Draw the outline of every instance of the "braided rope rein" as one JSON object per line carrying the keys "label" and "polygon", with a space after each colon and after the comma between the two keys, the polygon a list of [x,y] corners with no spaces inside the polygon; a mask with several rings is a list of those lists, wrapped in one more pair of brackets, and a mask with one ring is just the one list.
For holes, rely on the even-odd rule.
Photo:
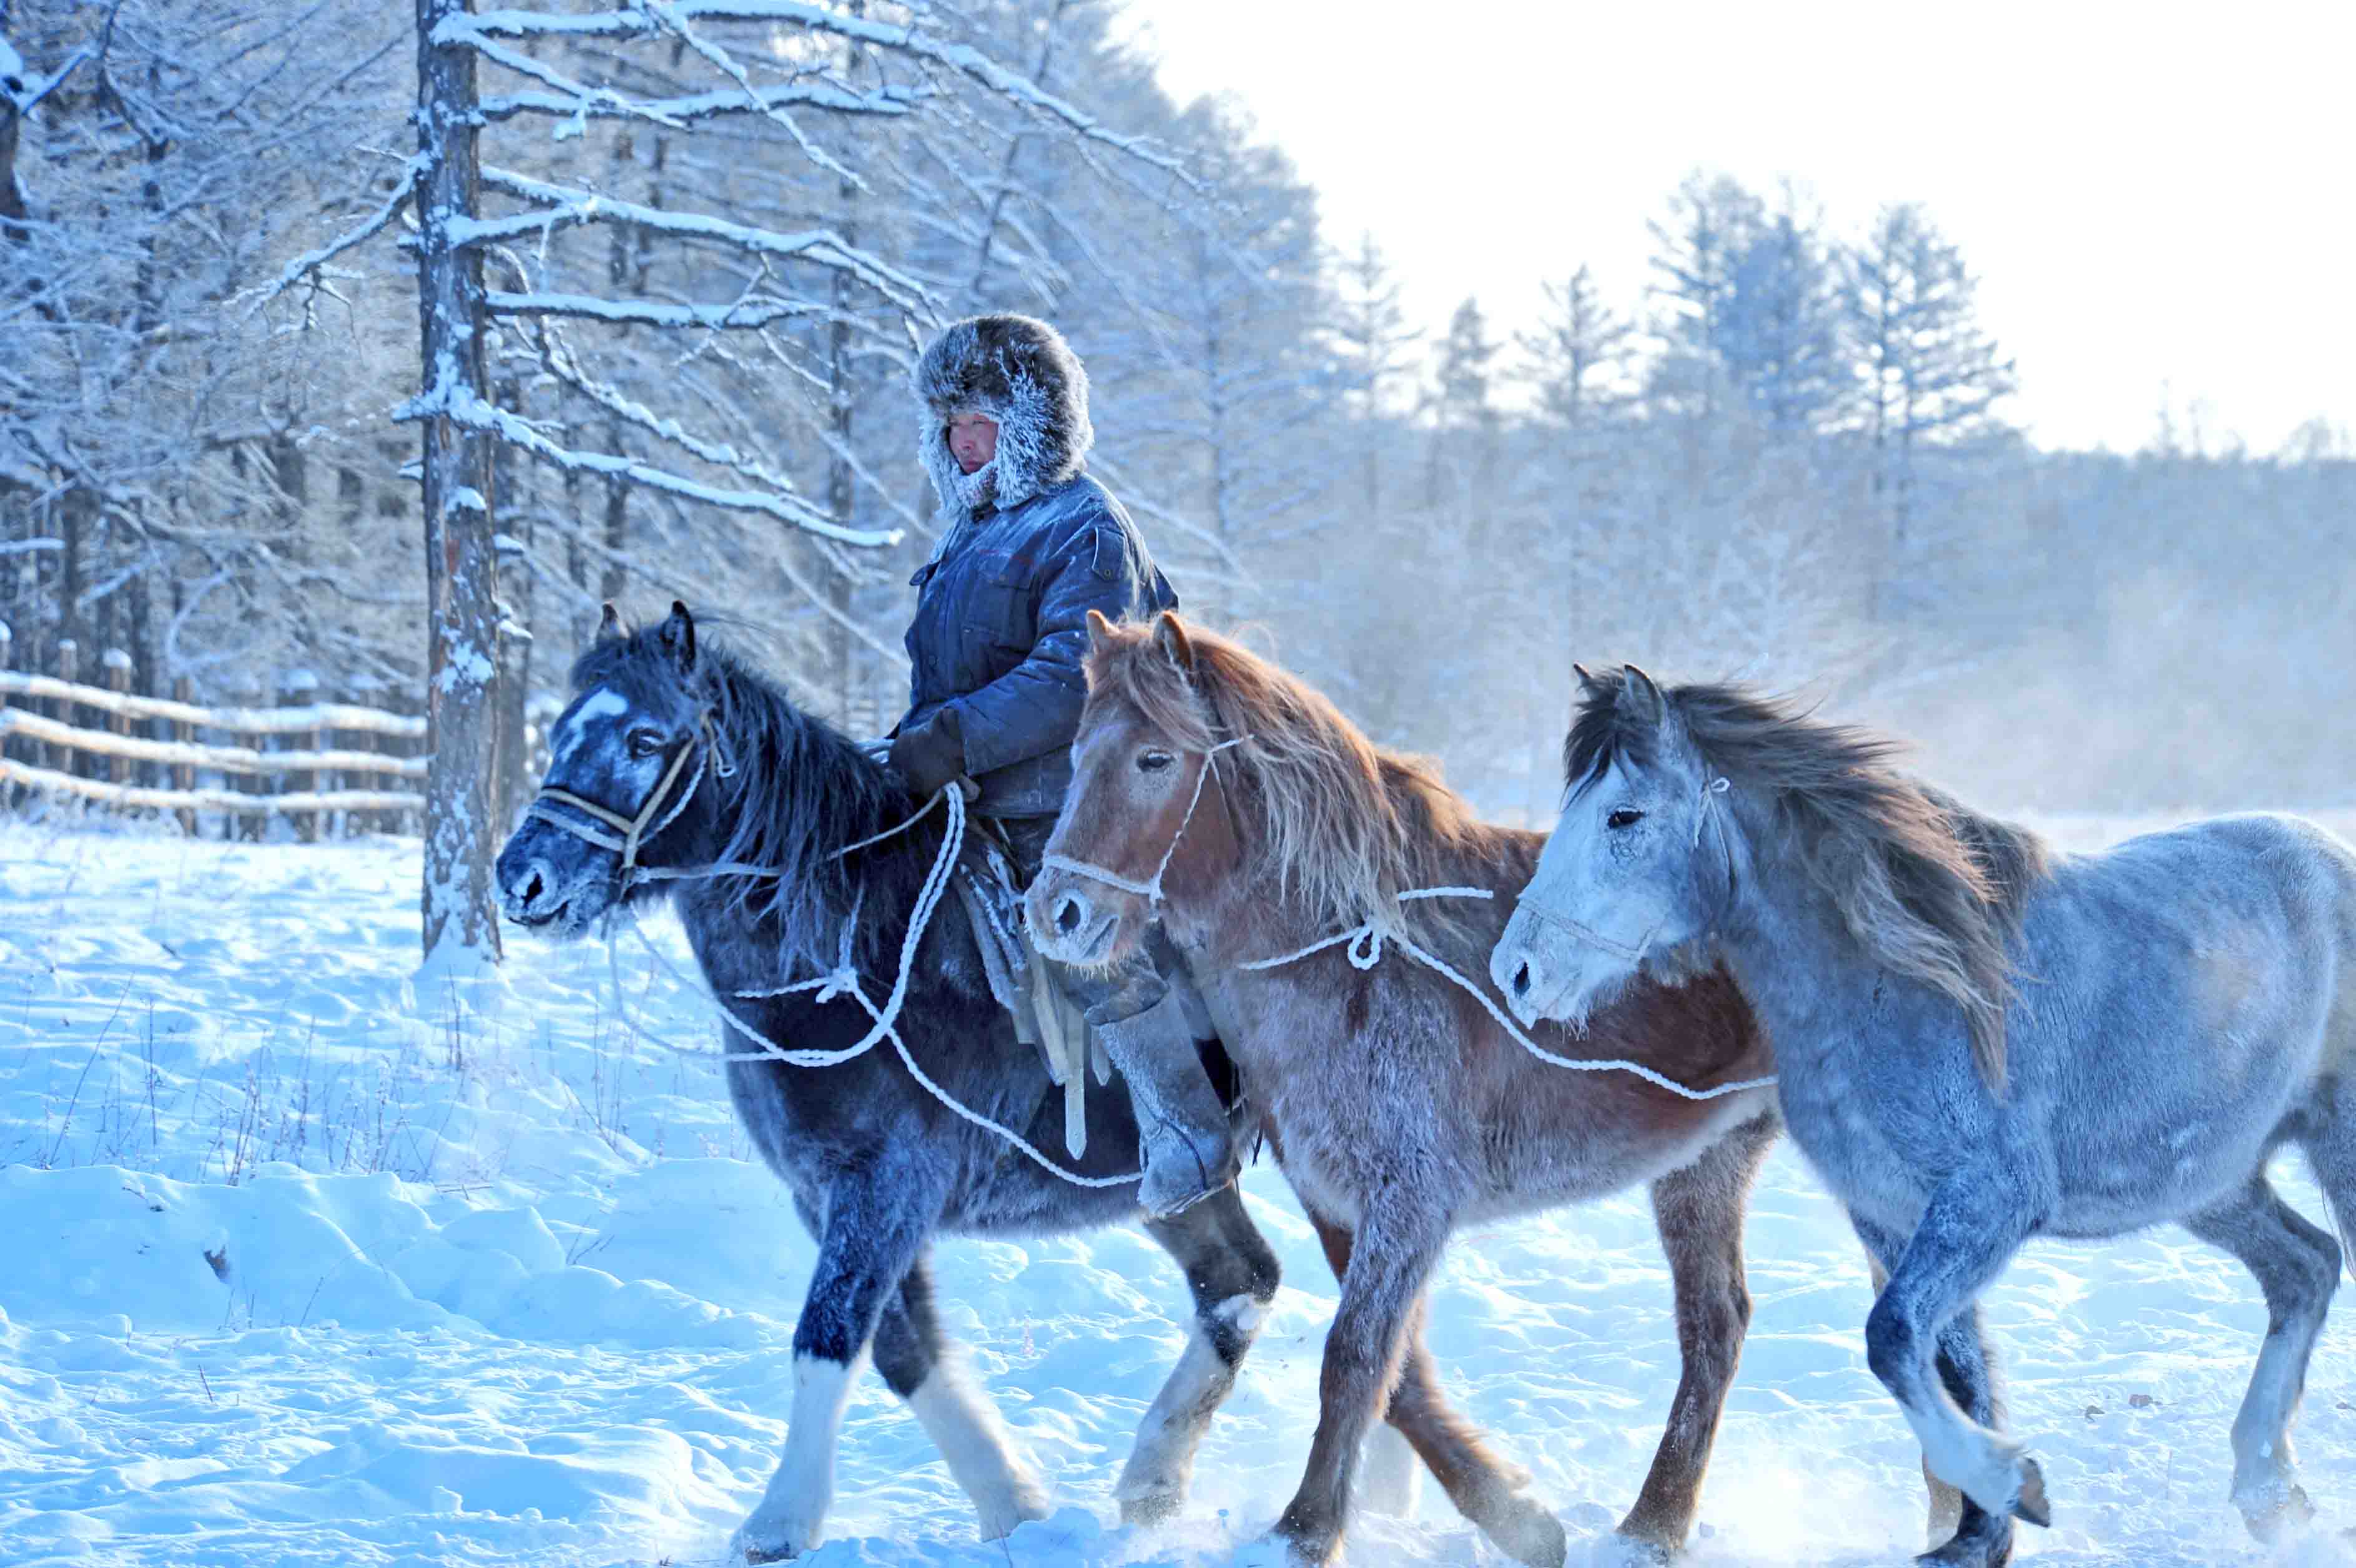
{"label": "braided rope rein", "polygon": [[[1373,919],[1277,958],[1238,962],[1243,971],[1265,971],[1281,967],[1333,947],[1348,944],[1347,960],[1360,971],[1371,970],[1381,959],[1386,936],[1413,961],[1437,972],[1472,996],[1510,1037],[1537,1059],[1559,1068],[1583,1071],[1622,1070],[1685,1099],[1705,1101],[1775,1084],[1773,1076],[1734,1082],[1699,1090],[1682,1085],[1642,1063],[1619,1058],[1590,1059],[1565,1057],[1538,1046],[1508,1017],[1479,985],[1397,929],[1387,933]],[[1215,770],[1216,754],[1250,739],[1238,735],[1208,748],[1187,808],[1150,881],[1137,882],[1098,865],[1057,854],[1043,857],[1043,866],[1065,870],[1145,897],[1157,905],[1166,901],[1162,880],[1200,802],[1205,783]],[[1494,898],[1494,889],[1449,886],[1402,891],[1399,901],[1459,897]],[[1723,779],[1704,790],[1703,804],[1706,812],[1711,793],[1724,793]],[[1695,837],[1697,844],[1701,822],[1697,819]],[[1605,941],[1596,933],[1588,933],[1591,940]]]}
{"label": "braided rope rein", "polygon": [[[733,999],[757,1000],[810,992],[818,1004],[850,995],[871,1018],[872,1027],[855,1045],[830,1051],[784,1047],[740,1018],[728,1000],[704,983],[723,1023],[759,1047],[754,1050],[714,1053],[675,1046],[652,1035],[630,1016],[619,973],[611,915],[605,924],[608,966],[615,989],[616,1012],[635,1035],[673,1054],[723,1062],[775,1061],[798,1068],[822,1068],[854,1060],[887,1039],[914,1080],[955,1115],[1003,1139],[1056,1177],[1077,1187],[1101,1188],[1137,1183],[1143,1172],[1093,1178],[1066,1169],[1011,1128],[962,1103],[919,1067],[897,1029],[923,939],[951,883],[967,832],[966,800],[959,782],[952,779],[900,823],[832,852],[838,860],[909,831],[946,800],[948,820],[941,849],[921,886],[901,948],[899,969],[891,993],[881,1008],[867,995],[853,961],[854,938],[863,902],[863,887],[843,924],[835,968],[826,975],[786,986],[733,992]],[[690,880],[733,875],[776,878],[775,870],[729,861],[678,869],[639,865],[638,850],[676,821],[703,784],[707,751],[716,751],[706,714],[634,816],[625,816],[569,791],[543,785],[525,814],[622,856],[621,892],[640,881]],[[633,914],[630,924],[651,956],[681,984],[691,984],[654,944]],[[619,833],[619,838],[551,810],[543,801],[571,809]],[[665,804],[693,755],[696,769],[665,811]],[[734,774],[723,760],[722,777]]]}

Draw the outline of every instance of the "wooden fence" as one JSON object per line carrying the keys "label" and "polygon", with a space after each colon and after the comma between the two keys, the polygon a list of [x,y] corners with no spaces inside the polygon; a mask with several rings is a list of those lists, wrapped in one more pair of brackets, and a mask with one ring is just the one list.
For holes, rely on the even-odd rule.
{"label": "wooden fence", "polygon": [[129,656],[112,650],[101,660],[102,687],[80,682],[72,643],[56,647],[57,674],[0,670],[0,791],[12,804],[33,798],[74,799],[117,810],[171,812],[186,832],[198,833],[207,815],[218,815],[222,834],[260,837],[267,818],[282,816],[303,841],[360,831],[413,831],[423,811],[426,720],[354,703],[322,701],[316,682],[299,673],[280,682],[279,706],[205,707],[190,702],[185,677],[171,699],[131,693]]}

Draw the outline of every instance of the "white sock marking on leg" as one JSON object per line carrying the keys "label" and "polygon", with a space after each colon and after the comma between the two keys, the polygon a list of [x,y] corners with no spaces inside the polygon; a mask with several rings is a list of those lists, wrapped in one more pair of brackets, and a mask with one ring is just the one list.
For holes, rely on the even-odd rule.
{"label": "white sock marking on leg", "polygon": [[907,1399],[908,1406],[941,1454],[951,1473],[974,1503],[983,1540],[997,1540],[1008,1534],[1022,1521],[1047,1517],[1046,1490],[1016,1448],[995,1406],[958,1365],[943,1360]]}
{"label": "white sock marking on leg", "polygon": [[867,1359],[864,1350],[850,1364],[796,1354],[795,1388],[785,1451],[759,1505],[737,1533],[736,1551],[751,1546],[771,1555],[806,1552],[818,1541],[832,1498],[836,1452],[842,1421],[852,1385]]}
{"label": "white sock marking on leg", "polygon": [[[1233,1380],[1234,1369],[1221,1357],[1199,1322],[1193,1328],[1180,1359],[1141,1423],[1133,1451],[1115,1492],[1123,1500],[1184,1492],[1191,1477],[1194,1454],[1206,1423]],[[1212,1312],[1248,1341],[1267,1316],[1269,1306],[1245,1294],[1222,1301]]]}

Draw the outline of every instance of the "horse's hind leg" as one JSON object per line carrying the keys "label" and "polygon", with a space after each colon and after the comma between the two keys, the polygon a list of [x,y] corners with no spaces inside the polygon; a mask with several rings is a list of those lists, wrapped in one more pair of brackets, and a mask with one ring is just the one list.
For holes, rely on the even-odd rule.
{"label": "horse's hind leg", "polygon": [[1743,1225],[1752,1182],[1780,1127],[1772,1115],[1763,1115],[1733,1130],[1687,1167],[1659,1178],[1651,1188],[1658,1231],[1671,1268],[1682,1371],[1661,1442],[1639,1496],[1618,1532],[1665,1555],[1679,1549],[1691,1527],[1726,1396],[1734,1377],[1751,1315],[1742,1250]]}
{"label": "horse's hind leg", "polygon": [[1050,1510],[1047,1490],[1017,1451],[993,1403],[967,1376],[955,1345],[942,1336],[935,1309],[928,1257],[920,1254],[883,1311],[874,1337],[873,1358],[878,1370],[923,1426],[976,1509],[980,1536],[987,1541],[1002,1538],[1023,1521],[1045,1518]]}
{"label": "horse's hind leg", "polygon": [[1164,1520],[1180,1506],[1190,1484],[1196,1449],[1215,1411],[1231,1391],[1239,1366],[1272,1300],[1280,1277],[1277,1258],[1247,1213],[1236,1187],[1231,1183],[1175,1215],[1147,1222],[1146,1230],[1176,1261],[1192,1292],[1195,1319],[1186,1348],[1145,1417],[1116,1489],[1125,1522],[1151,1524]]}
{"label": "horse's hind leg", "polygon": [[2268,1539],[2286,1523],[2301,1523],[2313,1515],[2306,1496],[2295,1483],[2288,1428],[2301,1398],[2308,1359],[2338,1282],[2342,1259],[2339,1243],[2283,1203],[2261,1171],[2234,1197],[2183,1222],[2194,1235],[2237,1256],[2255,1275],[2269,1309],[2269,1323],[2253,1377],[2231,1432],[2235,1461],[2233,1498],[2254,1534]]}
{"label": "horse's hind leg", "polygon": [[[1406,1343],[1399,1377],[1390,1395],[1386,1416],[1431,1471],[1458,1510],[1520,1562],[1550,1567],[1564,1562],[1566,1535],[1555,1515],[1526,1494],[1529,1473],[1498,1456],[1477,1428],[1448,1402],[1423,1333],[1427,1303],[1419,1297],[1405,1329]],[[1312,1211],[1309,1216],[1337,1278],[1346,1277],[1353,1248],[1351,1232]]]}
{"label": "horse's hind leg", "polygon": [[805,1208],[802,1218],[819,1235],[819,1257],[794,1337],[794,1392],[784,1453],[762,1498],[732,1541],[732,1552],[749,1563],[771,1563],[799,1555],[818,1541],[833,1495],[836,1446],[851,1387],[884,1304],[914,1263],[940,1202],[938,1173],[902,1168],[847,1174],[829,1190],[823,1222]]}
{"label": "horse's hind leg", "polygon": [[[2014,1541],[2013,1520],[1989,1513],[1933,1471],[1926,1458],[1922,1466],[1928,1494],[1927,1540],[1932,1549],[1922,1561],[1979,1568],[2001,1568],[2012,1559]],[[1940,1331],[1936,1361],[1944,1387],[1965,1417],[1982,1426],[1996,1428],[2002,1420],[2000,1390],[1976,1304],[1959,1313]],[[1879,1297],[1890,1278],[1884,1259],[1895,1259],[1902,1250],[1902,1240],[1851,1216],[1852,1222],[1866,1245],[1875,1294]]]}

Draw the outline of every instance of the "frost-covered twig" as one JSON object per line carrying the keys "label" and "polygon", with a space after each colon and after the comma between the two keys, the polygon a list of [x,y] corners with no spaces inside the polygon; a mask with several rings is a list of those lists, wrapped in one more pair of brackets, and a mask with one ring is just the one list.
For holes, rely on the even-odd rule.
{"label": "frost-covered twig", "polygon": [[274,280],[258,290],[247,312],[248,317],[295,283],[390,227],[413,199],[423,161],[413,156],[404,161],[402,176],[391,193],[369,217],[322,247],[295,257],[285,265]]}
{"label": "frost-covered twig", "polygon": [[546,231],[569,223],[617,222],[719,243],[762,255],[795,258],[849,272],[901,308],[928,315],[935,301],[923,284],[852,245],[829,229],[786,234],[691,212],[671,210],[539,180],[509,170],[484,167],[480,175],[482,186],[540,205],[522,212],[494,219],[452,218],[446,226],[455,244],[481,246]]}
{"label": "frost-covered twig", "polygon": [[[830,34],[957,71],[1001,96],[1059,123],[1076,134],[1162,169],[1192,188],[1193,180],[1181,159],[1159,148],[1150,138],[1118,134],[1066,101],[1042,89],[969,46],[944,43],[921,32],[913,23],[896,26],[795,0],[676,0],[662,10],[682,21],[721,20],[782,23]],[[509,9],[446,18],[434,30],[436,44],[467,43],[492,38],[640,38],[659,34],[667,25],[646,9],[633,7],[607,12],[559,15]]]}
{"label": "frost-covered twig", "polygon": [[594,320],[613,325],[636,324],[667,328],[679,328],[717,330],[762,328],[778,321],[823,315],[827,307],[811,301],[744,298],[723,306],[613,299],[575,294],[491,290],[485,294],[486,307],[496,314],[516,317],[558,317]]}
{"label": "frost-covered twig", "polygon": [[731,490],[707,485],[625,456],[568,448],[550,439],[529,422],[485,400],[462,386],[438,381],[431,389],[396,409],[395,420],[407,423],[438,416],[498,436],[563,470],[602,475],[709,505],[765,515],[821,537],[860,546],[890,546],[903,537],[898,530],[875,531],[844,528],[794,496],[766,491]]}
{"label": "frost-covered twig", "polygon": [[477,120],[488,124],[530,112],[570,119],[649,119],[672,128],[685,128],[696,121],[734,114],[763,113],[771,108],[804,104],[834,113],[894,116],[910,114],[931,92],[923,87],[886,85],[862,94],[828,82],[796,81],[755,87],[751,92],[731,89],[659,99],[634,99],[600,90],[597,97],[586,99],[526,91],[484,98],[476,110]]}

